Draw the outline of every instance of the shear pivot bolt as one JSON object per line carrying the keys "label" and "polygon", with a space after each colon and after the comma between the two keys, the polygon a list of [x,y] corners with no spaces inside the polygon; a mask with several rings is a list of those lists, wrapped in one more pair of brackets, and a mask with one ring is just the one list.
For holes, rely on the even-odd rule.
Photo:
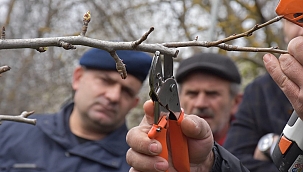
{"label": "shear pivot bolt", "polygon": [[171,93],[174,89],[176,85],[177,84],[172,84],[171,83],[170,88]]}

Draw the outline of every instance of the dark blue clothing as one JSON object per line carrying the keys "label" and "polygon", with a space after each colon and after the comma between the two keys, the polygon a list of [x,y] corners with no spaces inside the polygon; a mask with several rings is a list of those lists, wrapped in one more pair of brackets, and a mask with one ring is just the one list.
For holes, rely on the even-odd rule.
{"label": "dark blue clothing", "polygon": [[79,143],[75,135],[72,134],[69,127],[69,118],[73,108],[73,103],[64,107],[59,113],[50,115],[35,115],[31,117],[37,119],[37,123],[36,126],[28,124],[4,121],[0,127],[0,172],[16,171],[21,172],[25,171],[36,172],[34,171],[44,172],[124,172],[128,171],[130,167],[126,162],[125,156],[128,149],[129,148],[125,139],[127,132],[127,127],[124,125],[103,139],[98,141],[89,141],[82,144]]}
{"label": "dark blue clothing", "polygon": [[238,111],[228,133],[227,138],[224,144],[224,147],[233,154],[240,159],[241,162],[252,172],[273,172],[278,171],[272,161],[258,161],[253,158],[254,152],[258,142],[261,137],[268,133],[275,133],[280,135],[288,120],[292,112],[293,108],[284,94],[272,79],[269,74],[267,74],[257,78],[245,88],[243,99]]}

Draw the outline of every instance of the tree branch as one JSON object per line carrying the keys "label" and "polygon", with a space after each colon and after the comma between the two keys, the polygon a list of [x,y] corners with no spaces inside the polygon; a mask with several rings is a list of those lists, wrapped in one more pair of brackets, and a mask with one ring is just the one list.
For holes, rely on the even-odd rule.
{"label": "tree branch", "polygon": [[34,125],[36,124],[36,119],[28,119],[27,117],[34,113],[33,111],[29,112],[25,111],[23,112],[19,115],[18,116],[4,115],[0,115],[0,125],[1,123],[1,122],[5,120],[8,121],[12,121],[26,123]]}
{"label": "tree branch", "polygon": [[[281,50],[276,47],[266,48],[246,47],[242,47],[226,44],[226,42],[243,37],[249,37],[257,30],[269,25],[282,19],[284,17],[279,16],[269,21],[259,25],[258,24],[245,32],[238,34],[234,34],[226,38],[219,40],[210,42],[208,41],[199,41],[197,36],[193,41],[177,42],[159,43],[149,44],[143,43],[154,30],[153,26],[138,40],[130,42],[116,42],[106,41],[90,38],[85,36],[91,17],[89,11],[83,15],[83,25],[81,34],[78,36],[54,37],[50,38],[17,39],[5,39],[5,27],[2,27],[0,43],[0,49],[11,49],[30,48],[35,49],[40,52],[45,52],[49,46],[62,47],[67,50],[76,49],[75,45],[80,45],[102,49],[109,52],[116,62],[116,68],[124,80],[127,76],[125,65],[116,53],[116,50],[135,50],[153,53],[158,51],[162,54],[169,55],[177,58],[179,51],[175,48],[182,47],[198,46],[201,47],[217,47],[229,51],[263,52],[278,53],[282,54],[289,53],[285,50]],[[0,115],[0,123],[4,120],[8,120],[27,123],[35,125],[36,121],[35,119],[28,119],[26,118],[34,112],[24,112],[18,116]],[[2,66],[0,69],[0,74],[9,70],[9,66]]]}
{"label": "tree branch", "polygon": [[2,72],[3,73],[11,69],[9,66],[0,66],[0,77]]}

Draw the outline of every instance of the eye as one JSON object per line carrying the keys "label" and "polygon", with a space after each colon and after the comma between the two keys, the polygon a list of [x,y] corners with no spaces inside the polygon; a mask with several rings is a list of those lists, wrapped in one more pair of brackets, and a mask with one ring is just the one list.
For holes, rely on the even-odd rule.
{"label": "eye", "polygon": [[125,87],[122,88],[122,93],[126,95],[127,97],[132,98],[136,96],[134,95],[136,95],[134,91],[129,88]]}
{"label": "eye", "polygon": [[195,91],[188,90],[187,92],[186,90],[186,95],[190,97],[195,97],[199,94],[197,93],[199,92]]}
{"label": "eye", "polygon": [[220,94],[216,91],[207,91],[206,94],[208,96],[209,96],[213,97],[218,95]]}

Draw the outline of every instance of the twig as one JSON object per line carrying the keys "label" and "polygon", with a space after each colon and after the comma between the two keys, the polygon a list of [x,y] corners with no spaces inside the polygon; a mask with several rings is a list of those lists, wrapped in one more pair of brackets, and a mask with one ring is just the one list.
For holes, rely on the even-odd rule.
{"label": "twig", "polygon": [[264,52],[277,53],[284,54],[289,53],[285,50],[278,49],[278,47],[265,48],[247,47],[241,47],[233,45],[222,43],[218,45],[213,44],[215,45],[210,46],[208,46],[214,42],[204,41],[197,41],[193,40],[195,41],[181,42],[177,42],[163,43],[162,45],[169,48],[184,47],[196,46],[203,47],[217,47],[224,50],[229,51],[234,51],[253,52]]}
{"label": "twig", "polygon": [[82,31],[80,35],[82,36],[86,36],[85,35],[87,31],[88,25],[91,19],[91,15],[89,10],[88,12],[85,13],[83,17],[83,24]]}
{"label": "twig", "polygon": [[5,65],[6,66],[1,66],[0,69],[0,74],[5,72],[11,69],[10,67]]}
{"label": "twig", "polygon": [[[223,43],[216,45],[215,43],[207,41],[199,41],[193,40],[195,41],[181,42],[177,42],[163,43],[162,45],[169,48],[184,47],[196,46],[203,47],[217,47],[224,50],[229,51],[234,51],[253,52],[266,52],[283,54],[287,54],[289,52],[285,50],[278,49],[278,47],[265,48],[247,47],[241,47],[233,45]],[[212,46],[208,46],[211,44],[213,44]]]}
{"label": "twig", "polygon": [[235,51],[252,52],[267,52],[283,54],[287,54],[289,52],[285,50],[278,49],[278,47],[263,48],[249,47],[241,47],[233,45],[230,45],[228,44],[223,43],[219,45],[215,45],[215,46],[224,50],[231,51]]}
{"label": "twig", "polygon": [[122,79],[126,79],[127,75],[126,68],[125,69],[125,64],[123,62],[116,53],[116,51],[111,51],[110,54],[114,59],[116,63],[116,68],[120,75],[121,75]]}
{"label": "twig", "polygon": [[27,117],[34,113],[33,111],[29,112],[25,111],[23,112],[19,115],[18,116],[4,115],[0,115],[0,125],[1,123],[1,122],[5,120],[8,121],[12,121],[26,123],[34,125],[36,124],[36,119],[28,119]]}
{"label": "twig", "polygon": [[136,49],[137,46],[147,39],[147,37],[152,33],[150,32],[154,31],[154,27],[151,27],[148,32],[147,32],[138,40],[133,42],[133,47],[132,45],[133,49]]}
{"label": "twig", "polygon": [[253,33],[254,32],[264,27],[276,22],[280,21],[283,17],[284,16],[278,16],[262,24],[257,24],[253,27],[245,32],[244,32],[240,34],[235,34],[221,40],[214,41],[212,42],[207,42],[209,43],[205,46],[208,47],[209,47],[221,44],[222,43],[223,43],[240,38],[241,37],[248,37],[252,35]]}
{"label": "twig", "polygon": [[3,25],[1,35],[1,39],[3,39],[4,41],[5,37],[5,27]]}

